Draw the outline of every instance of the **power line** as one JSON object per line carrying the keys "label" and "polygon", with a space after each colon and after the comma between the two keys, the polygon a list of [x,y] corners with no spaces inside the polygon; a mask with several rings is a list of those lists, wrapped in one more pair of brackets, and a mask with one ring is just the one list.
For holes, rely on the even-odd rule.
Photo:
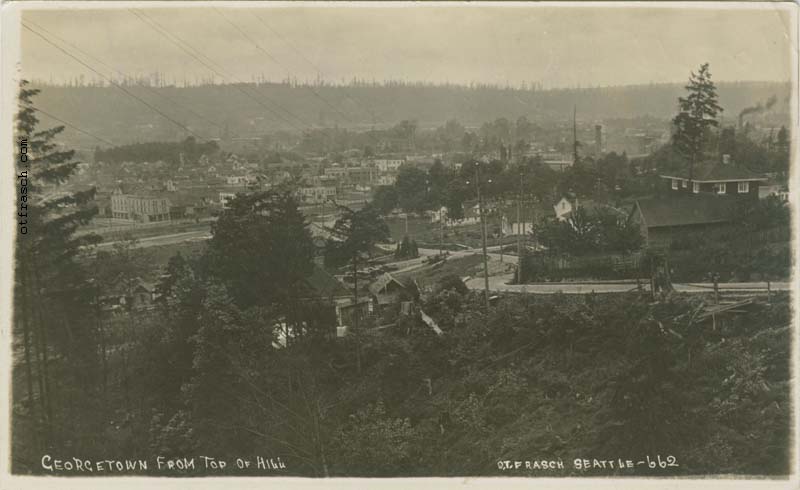
{"label": "power line", "polygon": [[163,117],[172,123],[198,138],[205,139],[186,126],[170,117],[140,97],[132,93],[125,88],[104,75],[60,46],[32,28],[23,22],[23,27],[36,35],[60,51],[76,61],[117,88]]}
{"label": "power line", "polygon": [[41,113],[50,118],[61,123],[66,126],[72,128],[72,129],[91,137],[108,145],[113,147],[115,145],[113,143],[78,127],[45,111],[41,109],[35,107],[31,107],[34,111]]}
{"label": "power line", "polygon": [[[110,70],[119,74],[125,78],[134,78],[129,75],[109,65],[98,58],[85,51],[43,27],[42,26],[28,20],[27,22],[42,31],[48,34],[71,48]],[[198,113],[189,107],[179,103],[171,98],[146,85],[142,85],[142,87],[152,93],[169,101],[198,118],[222,130],[222,126]]]}
{"label": "power line", "polygon": [[[230,77],[224,73],[226,69],[198,50],[194,48],[187,42],[176,35],[170,32],[162,26],[155,20],[143,12],[137,12],[131,9],[130,12],[137,16],[139,19],[206,68],[216,75],[230,83]],[[295,129],[302,131],[299,127],[282,115],[264,104],[241,86],[231,84],[235,89],[261,106],[271,114],[275,116]],[[304,125],[309,126],[306,122],[274,101],[267,97],[263,98],[270,103]],[[245,86],[248,84],[233,76],[234,81]]]}
{"label": "power line", "polygon": [[[235,23],[226,16],[221,10],[214,8],[215,11],[221,15],[219,16],[235,29],[246,39],[254,45],[258,50],[266,55],[272,61],[287,71],[287,75],[291,75],[291,70],[282,63],[257,42]],[[350,122],[353,122],[346,114],[323,97],[312,87],[306,86],[313,94],[330,108]]]}
{"label": "power line", "polygon": [[[294,51],[305,61],[317,71],[320,76],[324,75],[323,70],[317,65],[309,59],[287,39],[274,29],[262,18],[256,12],[252,11],[251,14],[263,25]],[[376,113],[370,108],[363,106],[360,100],[345,94],[346,98],[355,103],[371,116],[372,120],[376,120],[380,123],[384,122],[374,114]]]}
{"label": "power line", "polygon": [[[143,12],[138,12],[129,8],[130,12],[169,41],[202,65],[224,80],[230,80],[231,77],[223,73],[225,70],[207,56],[194,49],[191,45],[176,35],[171,33],[162,26],[156,21]],[[295,129],[300,131],[304,130],[291,121],[263,103],[248,92],[243,89],[242,86],[233,84],[233,87],[274,115]],[[263,98],[268,101],[277,108],[288,114],[305,126],[309,127],[311,126],[300,118],[267,97]],[[242,85],[246,85],[246,83],[233,76],[232,79]],[[211,65],[218,65],[216,68]]]}

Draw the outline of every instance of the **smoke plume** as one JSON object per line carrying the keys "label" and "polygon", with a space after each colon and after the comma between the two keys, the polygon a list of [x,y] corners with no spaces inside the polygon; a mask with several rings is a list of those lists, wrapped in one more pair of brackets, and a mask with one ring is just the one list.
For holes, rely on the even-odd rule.
{"label": "smoke plume", "polygon": [[747,107],[739,113],[739,127],[742,127],[743,123],[743,118],[748,115],[761,113],[772,108],[777,101],[777,96],[773,95],[768,98],[765,104],[760,102],[755,106]]}

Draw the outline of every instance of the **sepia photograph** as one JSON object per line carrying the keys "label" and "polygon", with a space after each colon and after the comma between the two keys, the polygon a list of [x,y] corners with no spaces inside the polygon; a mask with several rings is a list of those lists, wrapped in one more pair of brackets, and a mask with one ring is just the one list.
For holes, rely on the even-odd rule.
{"label": "sepia photograph", "polygon": [[592,480],[705,488],[718,480],[797,489],[795,258],[797,118],[797,5],[792,2],[607,2],[10,2],[2,4],[3,170],[2,268],[5,411],[3,462],[9,489],[83,481],[95,487],[112,477],[161,477],[176,484],[224,476],[227,488],[246,476],[270,484],[268,478],[466,478],[493,477],[492,486],[554,479],[565,488]]}

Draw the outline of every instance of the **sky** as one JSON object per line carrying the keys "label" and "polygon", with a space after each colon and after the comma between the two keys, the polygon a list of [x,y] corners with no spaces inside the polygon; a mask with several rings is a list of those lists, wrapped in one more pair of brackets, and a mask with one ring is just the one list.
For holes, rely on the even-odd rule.
{"label": "sky", "polygon": [[[791,79],[790,30],[792,20],[787,11],[764,5],[765,9],[697,8],[542,7],[523,4],[499,6],[476,5],[359,7],[308,5],[242,9],[233,7],[130,10],[26,10],[22,22],[105,76],[115,72],[135,76],[158,71],[179,82],[185,78],[210,77],[214,68],[217,81],[250,81],[257,75],[276,81],[291,77],[300,80],[324,79],[332,83],[353,79],[506,84],[537,83],[546,88],[598,86],[682,82],[702,63],[708,61],[715,81],[757,80],[786,81]],[[29,78],[61,81],[83,75],[88,80],[98,75],[26,28],[21,29],[22,73]],[[159,25],[170,34],[158,33]]]}

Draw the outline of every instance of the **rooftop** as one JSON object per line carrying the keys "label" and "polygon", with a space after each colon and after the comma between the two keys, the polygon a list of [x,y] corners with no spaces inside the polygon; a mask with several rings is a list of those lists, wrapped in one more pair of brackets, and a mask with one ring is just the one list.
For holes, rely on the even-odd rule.
{"label": "rooftop", "polygon": [[[732,164],[726,164],[709,162],[696,166],[693,181],[704,182],[743,181],[749,180],[756,181],[766,181],[768,177],[752,171],[745,167]],[[688,170],[675,172],[669,174],[661,175],[662,178],[677,178],[688,179],[689,175]]]}
{"label": "rooftop", "polygon": [[385,273],[378,277],[369,287],[370,293],[377,295],[383,291],[389,284],[394,282],[402,288],[406,288],[406,285],[391,274],[389,273]]}
{"label": "rooftop", "polygon": [[324,299],[325,298],[333,298],[350,296],[351,294],[339,281],[321,267],[315,265],[310,276],[305,278],[300,288],[300,297],[305,299],[316,298]]}
{"label": "rooftop", "polygon": [[670,198],[653,198],[637,200],[633,211],[641,210],[643,221],[648,228],[692,225],[699,224],[723,223],[731,220],[732,198],[727,196],[714,196],[698,194],[689,196],[682,196]]}

